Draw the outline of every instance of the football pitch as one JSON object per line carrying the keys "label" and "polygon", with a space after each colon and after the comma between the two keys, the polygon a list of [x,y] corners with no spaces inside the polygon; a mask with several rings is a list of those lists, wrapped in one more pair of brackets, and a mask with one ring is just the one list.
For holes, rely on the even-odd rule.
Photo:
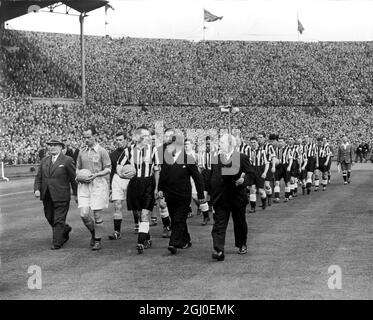
{"label": "football pitch", "polygon": [[[172,256],[167,250],[168,240],[161,237],[163,230],[159,216],[157,226],[150,229],[154,244],[140,256],[136,249],[137,236],[133,231],[132,213],[126,212],[123,224],[122,239],[115,241],[104,238],[102,251],[92,252],[89,246],[90,235],[80,219],[76,204],[72,200],[67,220],[73,229],[68,242],[61,250],[51,251],[51,230],[44,216],[41,202],[33,196],[33,178],[0,183],[0,229],[1,235],[0,248],[1,260],[0,299],[105,299],[142,300],[172,299],[193,300],[218,299],[373,299],[373,164],[356,164],[353,168],[351,185],[343,185],[341,174],[333,167],[331,183],[326,191],[313,192],[308,196],[300,195],[288,203],[274,204],[265,210],[258,208],[256,213],[247,215],[248,229],[248,254],[238,255],[234,246],[233,229],[231,220],[227,232],[225,262],[212,261],[211,221],[208,226],[201,226],[202,216],[195,215],[187,220],[193,246]],[[29,289],[30,266],[41,270],[41,289]],[[114,209],[111,203],[104,215],[105,235],[109,235],[113,229],[112,217]],[[338,269],[340,288],[331,287],[331,277],[336,275]]]}

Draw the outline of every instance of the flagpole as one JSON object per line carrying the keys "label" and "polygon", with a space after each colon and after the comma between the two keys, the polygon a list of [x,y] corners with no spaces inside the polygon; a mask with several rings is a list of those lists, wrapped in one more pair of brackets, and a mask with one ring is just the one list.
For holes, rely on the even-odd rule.
{"label": "flagpole", "polygon": [[205,27],[206,29],[205,24],[205,19],[203,14],[203,41],[205,41]]}
{"label": "flagpole", "polygon": [[297,8],[297,40],[299,43],[299,34],[298,25],[299,21],[298,10]]}

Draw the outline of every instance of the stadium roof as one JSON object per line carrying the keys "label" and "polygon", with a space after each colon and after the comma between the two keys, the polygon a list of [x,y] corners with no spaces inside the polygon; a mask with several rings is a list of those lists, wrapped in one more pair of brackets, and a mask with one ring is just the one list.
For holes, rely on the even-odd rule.
{"label": "stadium roof", "polygon": [[97,9],[106,5],[110,1],[102,0],[64,0],[60,1],[52,0],[13,0],[0,0],[0,24],[8,20],[27,14],[30,10],[30,6],[36,6],[41,9],[49,6],[55,4],[60,3],[64,4],[73,9],[79,12],[88,12]]}

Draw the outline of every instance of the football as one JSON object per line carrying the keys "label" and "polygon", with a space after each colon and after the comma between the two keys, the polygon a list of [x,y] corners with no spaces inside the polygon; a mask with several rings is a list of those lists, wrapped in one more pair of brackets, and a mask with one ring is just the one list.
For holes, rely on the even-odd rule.
{"label": "football", "polygon": [[76,180],[81,183],[87,183],[86,180],[93,174],[89,171],[91,170],[86,169],[82,169],[78,171],[76,176]]}
{"label": "football", "polygon": [[136,168],[133,166],[129,164],[122,166],[118,166],[117,170],[118,176],[125,179],[129,179],[133,178],[136,174]]}

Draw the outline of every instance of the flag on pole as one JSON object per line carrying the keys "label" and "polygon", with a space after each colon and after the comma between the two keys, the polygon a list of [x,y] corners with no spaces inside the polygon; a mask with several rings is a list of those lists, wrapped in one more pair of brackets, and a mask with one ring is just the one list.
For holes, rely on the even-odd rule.
{"label": "flag on pole", "polygon": [[105,7],[105,16],[107,13],[108,9],[110,9],[114,10],[114,9],[110,4],[106,4]]}
{"label": "flag on pole", "polygon": [[299,19],[298,17],[298,30],[301,35],[305,29],[304,28],[302,24]]}
{"label": "flag on pole", "polygon": [[205,9],[204,10],[204,20],[207,22],[213,22],[219,20],[220,20],[224,17],[222,16],[219,17],[211,13]]}

